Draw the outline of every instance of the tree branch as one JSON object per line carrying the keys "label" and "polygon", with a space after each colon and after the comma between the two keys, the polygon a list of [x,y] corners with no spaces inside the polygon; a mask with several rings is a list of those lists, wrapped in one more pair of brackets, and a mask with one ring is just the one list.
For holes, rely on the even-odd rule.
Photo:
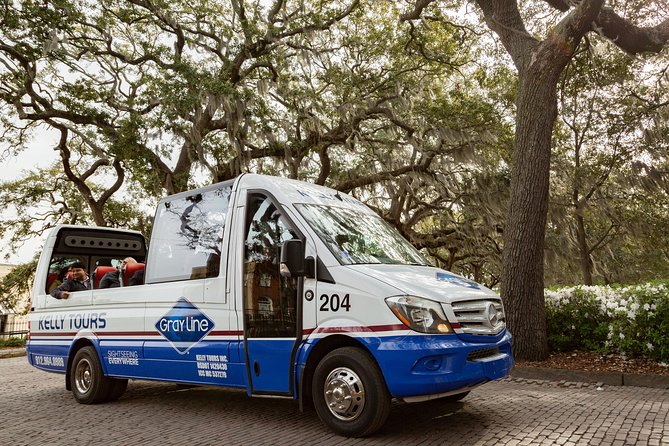
{"label": "tree branch", "polygon": [[538,40],[529,34],[525,27],[524,23],[519,11],[517,1],[505,0],[475,0],[483,12],[485,20],[491,30],[493,30],[500,38],[503,45],[512,58],[517,69],[521,70],[529,61],[530,54],[531,50],[539,44]]}
{"label": "tree branch", "polygon": [[411,172],[424,172],[428,171],[429,163],[420,163],[422,164],[405,166],[385,172],[375,173],[368,175],[359,177],[353,180],[346,181],[339,184],[334,187],[336,189],[347,193],[356,188],[376,183],[387,180],[393,179],[398,176]]}
{"label": "tree branch", "polygon": [[551,70],[554,76],[559,75],[567,64],[572,58],[582,38],[591,28],[602,7],[604,0],[581,0],[577,7],[559,22],[549,33],[548,37],[542,42],[537,50],[537,54],[533,58],[533,62],[537,61],[542,64],[539,70]]}
{"label": "tree branch", "polygon": [[665,46],[669,38],[669,17],[657,26],[645,28],[639,27],[621,17],[612,9],[608,7],[604,7],[595,21],[594,30],[611,41],[617,46],[627,53],[634,55],[645,52],[652,52],[659,53]]}
{"label": "tree branch", "polygon": [[411,20],[415,20],[420,19],[422,13],[425,8],[436,0],[417,0],[412,11],[406,13],[400,14],[400,22],[403,22]]}
{"label": "tree branch", "polygon": [[616,229],[619,226],[615,224],[611,224],[605,233],[596,243],[592,245],[588,251],[588,254],[592,254],[595,250],[599,249],[600,247],[604,245],[604,242],[612,230]]}
{"label": "tree branch", "polygon": [[125,175],[125,171],[119,159],[114,159],[112,164],[116,172],[117,177],[115,183],[102,194],[99,199],[98,202],[102,208],[115,192],[119,190],[122,185],[124,181]]}

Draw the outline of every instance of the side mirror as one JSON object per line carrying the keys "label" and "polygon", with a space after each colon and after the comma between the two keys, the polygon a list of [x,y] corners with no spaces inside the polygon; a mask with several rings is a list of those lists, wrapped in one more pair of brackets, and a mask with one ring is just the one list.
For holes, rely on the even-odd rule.
{"label": "side mirror", "polygon": [[298,277],[307,275],[304,244],[301,240],[294,239],[283,242],[280,259],[280,274],[285,277]]}

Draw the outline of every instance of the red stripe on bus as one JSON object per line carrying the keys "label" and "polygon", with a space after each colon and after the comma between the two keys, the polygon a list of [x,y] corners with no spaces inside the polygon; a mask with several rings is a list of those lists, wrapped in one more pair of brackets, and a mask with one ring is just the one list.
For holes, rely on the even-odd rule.
{"label": "red stripe on bus", "polygon": [[340,333],[363,332],[374,332],[397,331],[403,331],[410,330],[405,325],[399,324],[394,324],[390,325],[366,326],[331,327],[321,327],[314,329],[306,329],[302,331],[306,335],[314,333]]}
{"label": "red stripe on bus", "polygon": [[57,336],[68,336],[72,337],[76,335],[78,333],[76,332],[32,332],[30,337],[34,337],[36,336],[40,337],[42,336],[46,337]]}
{"label": "red stripe on bus", "polygon": [[213,331],[208,334],[208,336],[241,336],[243,335],[243,331]]}
{"label": "red stripe on bus", "polygon": [[161,334],[157,332],[143,332],[123,331],[117,332],[94,332],[95,335],[104,337],[109,336],[158,336]]}

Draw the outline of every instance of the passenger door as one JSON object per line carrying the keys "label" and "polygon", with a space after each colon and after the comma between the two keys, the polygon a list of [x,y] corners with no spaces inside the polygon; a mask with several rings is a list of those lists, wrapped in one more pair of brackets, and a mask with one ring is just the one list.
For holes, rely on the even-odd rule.
{"label": "passenger door", "polygon": [[243,314],[245,355],[251,393],[260,394],[264,393],[293,395],[293,362],[295,351],[297,334],[300,329],[297,297],[300,293],[301,279],[282,277],[279,272],[281,246],[284,241],[298,238],[298,234],[289,220],[279,211],[278,207],[268,194],[257,192],[247,194],[247,200],[242,260]]}

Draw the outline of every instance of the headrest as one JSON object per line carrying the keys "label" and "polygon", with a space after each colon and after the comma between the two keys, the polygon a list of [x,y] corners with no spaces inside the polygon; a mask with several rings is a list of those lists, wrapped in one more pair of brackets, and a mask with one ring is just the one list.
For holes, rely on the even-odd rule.
{"label": "headrest", "polygon": [[95,270],[95,275],[94,286],[96,289],[99,288],[99,283],[106,273],[116,271],[116,268],[112,266],[98,266]]}
{"label": "headrest", "polygon": [[58,276],[56,273],[49,273],[47,277],[47,286],[51,285],[51,284],[57,280]]}
{"label": "headrest", "polygon": [[123,272],[123,285],[128,287],[129,281],[133,275],[139,271],[144,270],[146,264],[142,263],[130,263],[125,265],[125,268]]}

